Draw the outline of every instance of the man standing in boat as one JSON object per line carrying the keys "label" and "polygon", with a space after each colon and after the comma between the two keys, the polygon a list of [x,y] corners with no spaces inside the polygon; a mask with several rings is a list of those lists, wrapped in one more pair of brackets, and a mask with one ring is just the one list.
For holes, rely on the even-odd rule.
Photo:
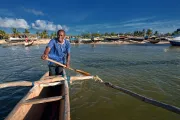
{"label": "man standing in boat", "polygon": [[[57,33],[57,38],[51,39],[47,46],[46,47],[46,48],[43,55],[40,57],[44,60],[46,60],[48,58],[52,59],[56,61],[66,65],[67,68],[71,67],[70,66],[70,42],[68,40],[64,39],[65,37],[65,31],[63,30],[58,30]],[[49,76],[58,75],[63,75],[63,67],[55,64],[51,62],[48,62],[49,70]]]}

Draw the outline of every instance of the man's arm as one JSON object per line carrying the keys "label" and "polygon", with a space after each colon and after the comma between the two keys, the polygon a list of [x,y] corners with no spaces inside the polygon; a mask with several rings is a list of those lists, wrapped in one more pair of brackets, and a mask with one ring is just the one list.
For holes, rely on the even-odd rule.
{"label": "man's arm", "polygon": [[44,52],[44,54],[40,57],[44,60],[46,60],[48,57],[48,55],[50,51],[50,47],[47,46]]}
{"label": "man's arm", "polygon": [[70,53],[67,53],[66,63],[66,67],[69,68],[70,66]]}

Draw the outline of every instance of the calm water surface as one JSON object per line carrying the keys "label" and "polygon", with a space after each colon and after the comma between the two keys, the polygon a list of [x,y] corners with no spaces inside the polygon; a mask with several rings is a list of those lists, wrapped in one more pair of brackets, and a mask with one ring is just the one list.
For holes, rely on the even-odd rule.
{"label": "calm water surface", "polygon": [[[114,84],[151,98],[173,105],[180,107],[180,47],[173,47],[168,44],[164,45],[159,45],[146,44],[142,45],[72,45],[71,67],[84,70],[100,77],[105,81],[108,81]],[[137,100],[123,93],[104,86],[91,80],[87,81],[75,82],[70,86],[71,120],[101,120],[99,119],[108,120],[160,120],[180,120],[180,115],[150,105]],[[11,81],[27,80],[32,81],[38,80],[48,69],[46,61],[42,61],[40,57],[44,50],[45,45],[27,47],[21,46],[17,46],[5,47],[1,45],[0,48],[0,83]],[[8,88],[0,89],[0,119],[3,120],[17,103],[28,91],[32,87],[12,87]],[[68,71],[68,75],[76,75],[75,73]]]}

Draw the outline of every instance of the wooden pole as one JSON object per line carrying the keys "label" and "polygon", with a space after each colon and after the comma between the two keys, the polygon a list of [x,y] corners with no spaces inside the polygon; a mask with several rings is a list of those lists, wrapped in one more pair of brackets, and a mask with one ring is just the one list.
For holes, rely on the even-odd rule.
{"label": "wooden pole", "polygon": [[160,107],[167,110],[175,113],[180,114],[180,108],[167,104],[166,104],[162,102],[157,101],[146,97],[138,94],[131,91],[118,86],[112,84],[108,82],[105,82],[101,81],[101,83],[105,84],[107,86],[123,92],[137,99],[147,103],[151,104],[155,106]]}
{"label": "wooden pole", "polygon": [[4,83],[0,84],[0,88],[10,87],[23,86],[32,86],[32,82],[26,81],[16,81],[18,82],[14,82]]}
{"label": "wooden pole", "polygon": [[[20,81],[14,82],[4,83],[0,84],[0,88],[12,87],[19,86],[31,86],[35,85],[46,84],[54,82],[59,82],[64,81],[64,78],[60,76],[55,76],[51,77],[53,76],[47,76],[49,77],[44,77],[44,78],[34,82],[26,81]],[[71,78],[70,76],[70,81],[83,80],[89,79],[93,79],[93,76],[72,76]]]}
{"label": "wooden pole", "polygon": [[90,76],[91,74],[87,72],[80,70],[71,68],[67,68],[66,65],[60,63],[51,59],[47,58],[46,60],[54,63],[63,67],[74,71],[82,74],[86,76]]}

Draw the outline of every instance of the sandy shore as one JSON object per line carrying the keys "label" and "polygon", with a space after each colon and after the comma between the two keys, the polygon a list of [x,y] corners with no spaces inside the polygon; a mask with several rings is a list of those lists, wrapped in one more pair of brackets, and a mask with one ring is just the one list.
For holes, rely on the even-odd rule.
{"label": "sandy shore", "polygon": [[[131,41],[119,41],[107,42],[103,42],[89,43],[90,44],[123,44],[121,45],[128,44],[144,44],[150,42],[146,40],[145,40],[141,42],[136,42],[138,41],[129,40]],[[9,43],[4,40],[0,40],[0,45],[5,45],[9,46],[18,45],[23,45],[24,43],[24,42],[10,43]],[[49,39],[40,39],[36,41],[35,40],[33,44],[35,45],[48,44],[48,42],[51,40]],[[169,42],[167,41],[160,41],[160,42],[156,44],[169,44]],[[74,44],[76,43],[71,43]],[[84,43],[79,43],[82,44]]]}
{"label": "sandy shore", "polygon": [[[8,46],[15,45],[24,45],[24,42],[23,42],[9,43],[4,40],[0,40],[0,45],[10,45]],[[47,44],[49,43],[50,39],[41,39],[34,41],[33,45],[34,43],[34,45]]]}

